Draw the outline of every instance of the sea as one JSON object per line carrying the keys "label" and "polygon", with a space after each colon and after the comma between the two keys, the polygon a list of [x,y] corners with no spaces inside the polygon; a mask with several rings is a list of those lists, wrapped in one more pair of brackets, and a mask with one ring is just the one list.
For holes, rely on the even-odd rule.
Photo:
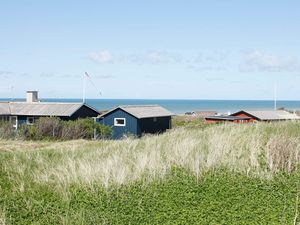
{"label": "sea", "polygon": [[[180,114],[188,112],[205,111],[216,111],[222,113],[232,113],[241,110],[270,110],[274,109],[274,101],[268,100],[189,100],[155,99],[86,99],[85,102],[100,111],[108,110],[120,105],[135,105],[156,104],[160,105],[164,107],[170,111],[176,114]],[[277,103],[277,108],[284,108],[290,110],[300,110],[300,101],[279,100]],[[56,99],[52,98],[50,99],[41,99],[41,101],[46,102],[82,102],[82,99]],[[11,101],[11,99],[6,99],[0,98],[0,101]],[[25,101],[25,99],[14,99],[14,101]]]}

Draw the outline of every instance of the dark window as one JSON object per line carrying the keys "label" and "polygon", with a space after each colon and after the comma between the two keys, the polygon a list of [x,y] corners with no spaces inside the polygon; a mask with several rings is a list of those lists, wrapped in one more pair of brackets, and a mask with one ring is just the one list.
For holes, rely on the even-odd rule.
{"label": "dark window", "polygon": [[35,120],[34,117],[27,117],[27,124],[29,125],[33,125]]}
{"label": "dark window", "polygon": [[114,121],[114,126],[126,126],[126,119],[124,118],[115,118]]}

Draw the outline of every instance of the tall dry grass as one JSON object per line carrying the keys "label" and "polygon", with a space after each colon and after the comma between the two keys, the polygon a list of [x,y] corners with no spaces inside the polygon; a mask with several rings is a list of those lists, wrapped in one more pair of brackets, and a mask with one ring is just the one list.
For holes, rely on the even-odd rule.
{"label": "tall dry grass", "polygon": [[111,185],[123,185],[137,180],[150,181],[155,178],[162,178],[173,167],[185,168],[200,178],[203,173],[213,170],[223,168],[269,179],[274,174],[281,171],[291,172],[297,169],[300,159],[300,122],[281,122],[279,123],[265,123],[242,125],[228,124],[201,129],[194,129],[178,128],[161,135],[147,136],[140,139],[128,139],[117,141],[92,141],[44,142],[0,142],[2,146],[6,144],[8,150],[0,148],[8,153],[5,159],[1,158],[2,167],[14,182],[16,190],[21,191],[28,187],[26,180],[44,184],[52,184],[59,190],[65,190],[70,184],[77,184],[90,187],[97,183],[107,187]]}
{"label": "tall dry grass", "polygon": [[6,214],[4,210],[0,208],[0,225],[6,225]]}

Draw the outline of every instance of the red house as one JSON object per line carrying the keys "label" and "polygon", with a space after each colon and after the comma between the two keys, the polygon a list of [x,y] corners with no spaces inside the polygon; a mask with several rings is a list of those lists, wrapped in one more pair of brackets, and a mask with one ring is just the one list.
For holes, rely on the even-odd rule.
{"label": "red house", "polygon": [[300,118],[300,117],[293,113],[283,110],[272,110],[252,111],[246,111],[242,110],[235,113],[231,114],[231,116],[240,117],[250,118],[249,122],[262,121],[273,121],[292,120],[299,120]]}
{"label": "red house", "polygon": [[229,116],[225,115],[226,116],[215,116],[205,117],[206,123],[210,124],[226,122],[241,123],[247,123],[249,122],[251,118],[249,117],[234,116],[230,115]]}

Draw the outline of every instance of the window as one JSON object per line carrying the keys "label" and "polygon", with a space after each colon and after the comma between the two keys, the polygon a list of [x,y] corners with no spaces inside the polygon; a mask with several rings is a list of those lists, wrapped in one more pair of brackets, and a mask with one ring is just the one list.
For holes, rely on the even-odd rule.
{"label": "window", "polygon": [[157,118],[155,116],[153,119],[153,122],[157,122]]}
{"label": "window", "polygon": [[126,126],[126,119],[124,118],[114,118],[114,126]]}
{"label": "window", "polygon": [[27,125],[33,125],[35,120],[34,117],[27,117]]}

